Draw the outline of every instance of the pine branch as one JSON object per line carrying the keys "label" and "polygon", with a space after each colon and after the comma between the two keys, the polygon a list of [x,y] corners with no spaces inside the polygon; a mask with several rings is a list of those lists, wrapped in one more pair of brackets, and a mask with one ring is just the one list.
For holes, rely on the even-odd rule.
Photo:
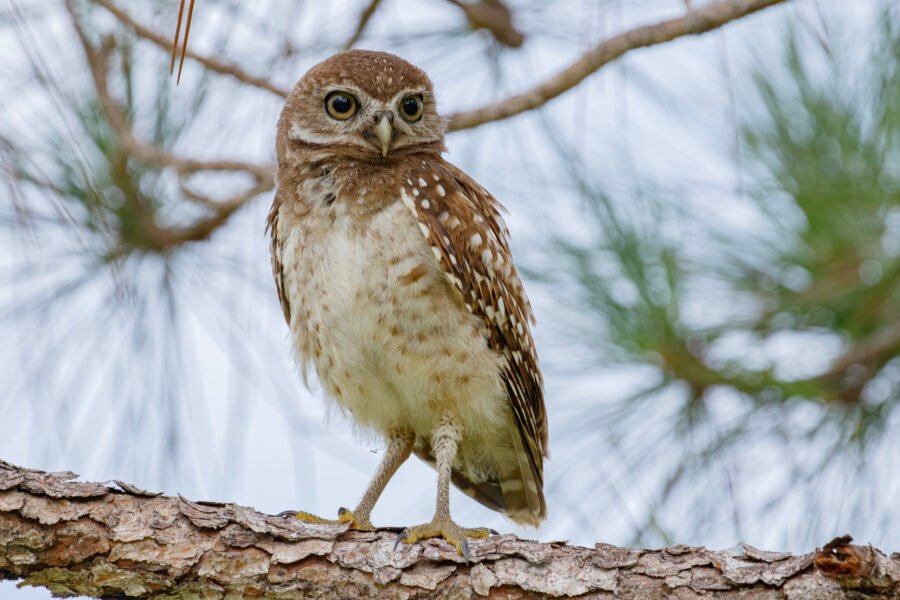
{"label": "pine branch", "polygon": [[520,48],[525,40],[525,35],[514,26],[512,12],[506,4],[500,0],[478,0],[471,2],[464,2],[460,0],[447,0],[462,11],[473,31],[483,30],[488,32],[496,43],[511,48]]}
{"label": "pine branch", "polygon": [[[454,113],[448,116],[448,131],[455,131],[472,128],[491,122],[505,119],[539,107],[575,87],[594,72],[632,50],[662,44],[685,36],[702,34],[786,0],[721,0],[687,12],[684,16],[629,30],[600,42],[563,71],[526,91],[472,110]],[[249,85],[263,89],[285,98],[288,92],[266,79],[249,74],[236,65],[196,53],[188,49],[186,56],[199,62],[210,71],[231,76]],[[92,0],[107,10],[136,35],[152,42],[167,51],[171,49],[170,39],[137,22],[111,0]]]}
{"label": "pine branch", "polygon": [[44,586],[57,595],[79,594],[91,597],[181,598],[185,597],[340,598],[687,598],[714,596],[719,599],[760,597],[798,600],[830,598],[895,598],[900,589],[900,554],[887,557],[875,548],[850,545],[850,537],[838,538],[817,552],[801,555],[761,551],[746,545],[720,552],[698,547],[676,546],[660,550],[627,549],[599,543],[593,548],[571,546],[562,542],[540,543],[504,534],[470,542],[471,562],[467,565],[445,541],[429,540],[394,550],[395,529],[348,533],[343,525],[309,525],[293,519],[261,514],[250,508],[230,504],[193,502],[184,498],[155,495],[116,481],[117,487],[75,481],[72,473],[49,473],[25,469],[0,461],[0,579],[22,580],[22,585]]}
{"label": "pine branch", "polygon": [[[84,51],[103,114],[115,132],[119,144],[126,153],[146,163],[174,169],[178,177],[179,188],[186,198],[201,203],[212,213],[186,226],[159,226],[146,206],[137,205],[132,208],[141,216],[143,244],[146,248],[158,251],[165,251],[185,243],[206,240],[236,212],[248,202],[270,189],[274,184],[274,167],[240,161],[226,160],[203,161],[174,155],[152,144],[140,141],[131,127],[124,111],[110,92],[108,80],[108,60],[113,48],[110,38],[98,49],[92,46],[81,23],[72,0],[66,0],[66,6],[71,18],[73,26]],[[244,172],[256,180],[243,191],[228,198],[215,200],[190,189],[184,178],[202,171],[217,171]]]}
{"label": "pine branch", "polygon": [[[722,0],[689,12],[684,16],[626,32],[599,43],[561,73],[525,92],[471,111],[455,113],[448,117],[449,131],[456,131],[507,118],[538,107],[576,86],[592,73],[631,50],[705,32],[784,0]],[[202,161],[176,156],[137,139],[108,90],[103,52],[93,52],[84,35],[79,31],[105,115],[116,131],[120,143],[126,151],[148,163],[175,168],[180,178],[202,170],[243,171],[255,177],[255,184],[234,198],[208,205],[216,210],[211,217],[181,231],[163,232],[155,246],[165,249],[185,242],[205,239],[245,203],[273,186],[272,167],[235,161]],[[249,74],[236,65],[196,53],[188,49],[187,56],[211,71],[230,76],[244,83],[285,97],[287,92],[267,79]],[[112,0],[92,0],[108,11],[136,35],[167,50],[171,47],[169,39],[136,21]],[[360,20],[360,33],[379,4],[373,1]],[[188,198],[200,201],[199,195],[191,192],[182,180],[181,186]],[[68,6],[78,30],[78,25],[73,6],[69,1]]]}
{"label": "pine branch", "polygon": [[380,5],[382,0],[370,0],[368,4],[361,13],[356,27],[353,33],[343,47],[344,50],[349,50],[359,41],[362,36],[372,17]]}
{"label": "pine branch", "polygon": [[765,8],[781,3],[786,0],[721,0],[691,11],[680,17],[629,30],[599,43],[585,53],[571,65],[553,77],[526,91],[479,108],[450,115],[448,131],[454,131],[476,127],[491,122],[506,119],[541,106],[575,87],[591,74],[630,51],[665,43],[685,36],[702,34]]}

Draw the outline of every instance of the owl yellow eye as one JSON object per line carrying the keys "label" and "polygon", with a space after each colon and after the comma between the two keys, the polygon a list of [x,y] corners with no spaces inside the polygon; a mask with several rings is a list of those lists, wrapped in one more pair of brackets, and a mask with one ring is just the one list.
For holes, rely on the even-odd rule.
{"label": "owl yellow eye", "polygon": [[329,93],[325,100],[325,104],[326,110],[331,117],[340,120],[346,120],[355,114],[358,105],[356,98],[352,95],[345,92],[336,91]]}
{"label": "owl yellow eye", "polygon": [[424,108],[424,104],[422,96],[417,94],[405,97],[400,103],[400,111],[406,121],[413,122],[418,121],[422,116]]}

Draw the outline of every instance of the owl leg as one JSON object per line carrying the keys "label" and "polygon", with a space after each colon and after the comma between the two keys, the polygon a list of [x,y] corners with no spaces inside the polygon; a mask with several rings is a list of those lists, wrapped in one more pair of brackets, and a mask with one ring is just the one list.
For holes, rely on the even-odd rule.
{"label": "owl leg", "polygon": [[469,553],[466,538],[487,538],[490,534],[490,530],[485,528],[465,528],[458,525],[451,518],[449,504],[449,486],[451,478],[453,462],[461,436],[460,428],[449,416],[445,416],[434,431],[432,438],[432,450],[435,456],[438,475],[438,484],[435,513],[431,522],[407,528],[399,534],[395,546],[402,542],[411,544],[421,539],[441,537],[454,546],[467,561]]}
{"label": "owl leg", "polygon": [[351,511],[343,507],[338,510],[338,519],[325,519],[306,512],[287,511],[281,515],[293,516],[305,522],[315,524],[330,524],[349,523],[351,529],[362,530],[374,530],[370,520],[371,511],[389,481],[404,462],[410,457],[415,437],[409,432],[392,432],[388,437],[388,445],[384,456],[377,470],[355,510]]}
{"label": "owl leg", "polygon": [[371,511],[389,481],[403,463],[407,460],[411,453],[415,437],[410,432],[395,432],[390,435],[385,455],[356,508],[352,513],[348,510],[342,508],[339,512],[339,521],[344,522],[351,522],[354,529],[373,529],[370,520]]}

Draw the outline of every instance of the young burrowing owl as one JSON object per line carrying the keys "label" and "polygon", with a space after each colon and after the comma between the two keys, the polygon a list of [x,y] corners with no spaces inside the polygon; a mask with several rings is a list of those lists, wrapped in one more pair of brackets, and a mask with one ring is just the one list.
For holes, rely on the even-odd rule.
{"label": "young burrowing owl", "polygon": [[[427,537],[443,537],[467,555],[466,537],[485,537],[487,529],[463,529],[450,520],[449,482],[478,501],[520,523],[538,525],[545,517],[542,462],[547,452],[547,424],[538,362],[530,330],[533,315],[510,254],[500,204],[483,188],[444,158],[444,125],[437,112],[432,85],[424,71],[386,52],[354,51],[340,53],[311,68],[289,94],[277,128],[277,191],[269,217],[273,270],[280,301],[301,364],[313,364],[326,394],[361,426],[384,434],[388,446],[383,460],[355,511],[340,510],[338,520],[359,529],[371,529],[370,512],[388,481],[412,452],[436,467],[438,474],[436,510],[432,522],[406,529],[398,539],[408,543]],[[312,522],[331,522],[300,512],[296,517]]]}

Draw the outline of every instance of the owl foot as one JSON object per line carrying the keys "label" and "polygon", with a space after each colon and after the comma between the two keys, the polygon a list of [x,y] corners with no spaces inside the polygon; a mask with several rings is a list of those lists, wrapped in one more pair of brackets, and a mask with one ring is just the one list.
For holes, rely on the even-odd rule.
{"label": "owl foot", "polygon": [[353,512],[346,508],[341,507],[338,511],[338,519],[326,519],[310,513],[302,511],[284,511],[277,516],[292,517],[311,524],[350,524],[350,529],[366,531],[370,531],[375,529],[367,516],[363,516],[357,517]]}
{"label": "owl foot", "polygon": [[484,528],[465,528],[458,525],[448,517],[437,517],[428,523],[407,528],[402,531],[396,539],[394,549],[398,547],[400,543],[412,544],[421,539],[441,537],[455,547],[457,551],[468,564],[469,550],[466,538],[482,539],[490,536],[491,530]]}

